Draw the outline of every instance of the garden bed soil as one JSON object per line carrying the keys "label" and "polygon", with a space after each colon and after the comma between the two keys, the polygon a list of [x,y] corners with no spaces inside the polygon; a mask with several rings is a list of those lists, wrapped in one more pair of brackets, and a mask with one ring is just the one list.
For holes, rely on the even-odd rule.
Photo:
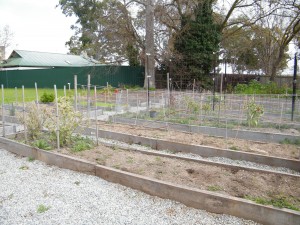
{"label": "garden bed soil", "polygon": [[184,132],[159,129],[147,128],[139,126],[133,126],[121,124],[114,124],[102,123],[98,125],[99,129],[123,133],[139,136],[161,139],[180,143],[198,145],[202,145],[220,148],[247,152],[252,153],[265,155],[275,157],[286,158],[290,159],[299,160],[300,154],[300,146],[289,144],[285,144],[271,143],[261,142],[239,139],[232,138],[214,137],[202,134],[196,133],[190,133]]}
{"label": "garden bed soil", "polygon": [[73,152],[68,149],[61,149],[60,153],[68,155],[117,169],[177,184],[200,189],[212,191],[223,194],[243,198],[256,198],[269,200],[276,199],[279,201],[285,201],[289,202],[300,210],[300,177],[293,177],[275,174],[270,174],[258,172],[251,172],[243,170],[233,169],[209,165],[177,159],[173,159],[159,156],[147,155],[131,150],[121,150],[118,146],[108,147],[101,144],[93,149],[80,152]]}

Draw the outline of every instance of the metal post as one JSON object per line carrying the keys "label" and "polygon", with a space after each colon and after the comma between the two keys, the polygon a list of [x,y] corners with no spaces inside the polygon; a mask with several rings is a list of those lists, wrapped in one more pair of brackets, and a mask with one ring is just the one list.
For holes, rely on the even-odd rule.
{"label": "metal post", "polygon": [[88,118],[88,127],[90,124],[90,75],[88,74],[87,89],[87,113],[88,115],[87,114]]}
{"label": "metal post", "polygon": [[1,87],[2,91],[2,119],[3,133],[3,137],[5,137],[5,123],[4,108],[4,87],[2,83]]}
{"label": "metal post", "polygon": [[97,89],[95,85],[94,87],[94,91],[95,105],[95,116],[96,130],[96,142],[97,146],[99,145],[98,136],[98,127],[97,112]]}
{"label": "metal post", "polygon": [[24,86],[22,86],[22,95],[23,109],[23,114],[24,128],[25,141],[27,144],[28,139],[27,141],[27,129],[25,119],[25,97]]}
{"label": "metal post", "polygon": [[75,111],[79,110],[77,108],[77,75],[74,75],[74,93],[75,91],[74,96],[75,100],[74,98],[75,104]]}
{"label": "metal post", "polygon": [[167,83],[168,97],[168,108],[170,105],[170,83],[168,82],[170,82],[169,78],[170,80],[169,75],[169,73],[167,73]]}
{"label": "metal post", "polygon": [[18,98],[17,87],[15,87],[15,94],[16,102],[16,106],[18,103]]}
{"label": "metal post", "polygon": [[57,143],[57,148],[59,152],[60,149],[60,144],[59,129],[59,114],[58,103],[57,92],[56,85],[54,85],[55,98],[56,112],[56,127]]}
{"label": "metal post", "polygon": [[293,121],[294,117],[295,104],[296,94],[296,87],[297,89],[296,85],[297,79],[296,81],[297,73],[297,53],[295,53],[294,62],[294,67],[293,82],[293,88],[292,103],[292,108],[291,121]]}
{"label": "metal post", "polygon": [[213,110],[214,112],[215,104],[215,76],[213,79]]}
{"label": "metal post", "polygon": [[150,102],[149,98],[150,100],[150,95],[149,91],[150,81],[149,81],[151,76],[147,76],[147,108],[149,111],[149,100]]}

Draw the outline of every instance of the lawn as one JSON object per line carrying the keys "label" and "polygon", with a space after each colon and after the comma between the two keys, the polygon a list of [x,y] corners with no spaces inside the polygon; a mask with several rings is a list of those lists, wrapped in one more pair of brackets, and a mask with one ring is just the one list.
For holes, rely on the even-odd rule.
{"label": "lawn", "polygon": [[[20,88],[15,89],[13,88],[4,88],[4,101],[5,103],[9,103],[22,102],[22,89]],[[35,101],[36,99],[36,92],[35,88],[25,88],[24,90],[24,94],[25,102]],[[47,89],[39,88],[38,91],[38,98],[40,101],[40,98],[45,92],[49,94],[52,93],[54,94],[54,89]],[[62,89],[57,89],[57,91],[58,97],[63,96],[64,96],[64,90]],[[70,96],[74,95],[74,90],[71,89],[66,91],[68,96]],[[84,91],[79,89],[77,93],[83,95],[84,93]],[[2,91],[0,91],[1,100],[2,102]]]}

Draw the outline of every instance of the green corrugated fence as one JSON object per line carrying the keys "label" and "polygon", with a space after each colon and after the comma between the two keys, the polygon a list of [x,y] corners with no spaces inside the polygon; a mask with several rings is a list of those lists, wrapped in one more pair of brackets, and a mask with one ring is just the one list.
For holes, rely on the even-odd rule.
{"label": "green corrugated fence", "polygon": [[78,85],[87,85],[87,78],[89,73],[91,76],[91,84],[101,86],[106,86],[107,81],[112,87],[119,87],[120,85],[143,86],[144,76],[144,67],[116,66],[95,66],[91,67],[75,67],[57,68],[41,69],[19,70],[10,70],[0,71],[0,84],[3,84],[5,88],[9,88],[20,87],[23,85],[27,88],[33,88],[36,81],[39,88],[52,88],[55,83],[58,88],[62,88],[70,82],[72,88],[74,85],[74,75],[77,75]]}

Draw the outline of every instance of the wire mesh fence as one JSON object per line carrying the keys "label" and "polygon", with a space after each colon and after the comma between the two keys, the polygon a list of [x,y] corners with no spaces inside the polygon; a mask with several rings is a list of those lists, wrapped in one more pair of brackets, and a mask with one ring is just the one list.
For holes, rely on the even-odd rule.
{"label": "wire mesh fence", "polygon": [[[115,121],[114,118],[124,118],[131,119],[133,125],[139,120],[145,120],[149,122],[156,121],[191,125],[196,126],[208,126],[239,129],[273,128],[280,129],[300,129],[300,98],[295,95],[295,106],[293,111],[292,106],[293,95],[246,95],[211,93],[201,93],[193,91],[143,90],[119,89],[113,89],[109,85],[102,87],[91,84],[87,85],[81,85],[73,89],[70,86],[64,89],[59,96],[64,96],[69,98],[75,110],[81,113],[84,119],[84,126],[98,126],[99,121]],[[57,119],[57,132],[60,130],[59,123],[61,114],[57,108],[57,100],[53,103],[43,104],[40,100],[37,85],[34,98],[26,95],[26,90],[22,89],[22,94],[16,92],[16,96],[7,95],[5,90],[2,85],[2,102],[1,106],[2,136],[6,135],[9,124],[15,121],[20,124],[21,129],[26,131],[26,127],[22,126],[21,118],[28,112],[29,103],[33,101],[37,108],[38,114],[42,113],[39,106],[42,105],[51,108],[51,112]],[[262,108],[263,114],[257,120],[257,124],[254,125],[249,123],[249,112],[247,105],[251,102],[255,103],[255,106]]]}

